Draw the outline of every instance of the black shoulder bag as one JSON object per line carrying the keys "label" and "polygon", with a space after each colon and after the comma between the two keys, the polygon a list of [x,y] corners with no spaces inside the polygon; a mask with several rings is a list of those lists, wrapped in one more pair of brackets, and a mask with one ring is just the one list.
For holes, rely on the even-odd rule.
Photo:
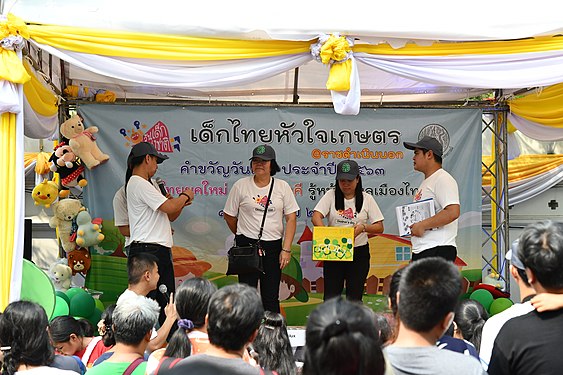
{"label": "black shoulder bag", "polygon": [[257,241],[253,244],[245,246],[238,246],[236,244],[228,250],[228,266],[226,275],[257,273],[256,272],[264,273],[262,262],[264,252],[261,246],[260,242],[272,192],[274,184],[274,179],[272,176],[272,182],[269,190],[261,225]]}

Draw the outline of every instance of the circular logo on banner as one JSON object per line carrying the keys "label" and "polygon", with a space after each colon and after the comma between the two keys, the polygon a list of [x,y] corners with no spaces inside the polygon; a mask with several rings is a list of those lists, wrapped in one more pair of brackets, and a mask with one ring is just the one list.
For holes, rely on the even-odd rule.
{"label": "circular logo on banner", "polygon": [[418,140],[420,140],[425,136],[429,136],[434,138],[439,141],[442,145],[443,149],[443,157],[451,150],[450,143],[450,138],[449,134],[445,128],[442,125],[434,123],[436,124],[429,124],[423,127],[419,133]]}
{"label": "circular logo on banner", "polygon": [[258,146],[256,149],[256,154],[264,154],[266,150],[267,149],[263,146]]}
{"label": "circular logo on banner", "polygon": [[351,168],[349,163],[343,163],[341,167],[341,171],[347,173],[345,172],[349,172]]}

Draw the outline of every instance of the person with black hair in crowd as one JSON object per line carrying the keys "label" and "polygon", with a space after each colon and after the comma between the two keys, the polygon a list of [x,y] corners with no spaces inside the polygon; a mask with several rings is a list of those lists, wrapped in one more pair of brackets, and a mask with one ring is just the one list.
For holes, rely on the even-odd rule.
{"label": "person with black hair in crowd", "polygon": [[365,282],[370,268],[370,251],[368,241],[368,235],[382,233],[384,229],[383,222],[384,218],[372,195],[363,192],[359,166],[354,160],[343,160],[337,166],[336,183],[335,188],[327,191],[315,206],[311,222],[317,227],[325,225],[322,219],[327,218],[328,226],[335,227],[354,227],[354,244],[353,261],[349,262],[323,260],[324,293],[323,297],[325,301],[331,298],[341,295],[345,286],[347,299],[361,301],[363,295]]}
{"label": "person with black hair in crowd", "polygon": [[279,313],[275,313],[266,311],[258,332],[252,344],[253,350],[257,352],[259,365],[264,368],[275,371],[280,375],[295,375],[297,370],[287,329],[285,318]]}
{"label": "person with black hair in crowd", "polygon": [[[148,142],[140,142],[132,147],[128,160],[128,167],[131,171],[131,176],[126,182],[127,209],[129,221],[130,241],[129,256],[141,253],[149,253],[155,255],[158,259],[158,268],[161,276],[160,283],[166,285],[168,294],[173,294],[175,290],[174,273],[171,250],[173,243],[171,223],[177,219],[184,208],[193,202],[194,194],[192,190],[188,188],[184,189],[177,198],[164,196],[161,191],[151,183],[151,178],[155,175],[159,164],[169,158],[156,150],[155,146]],[[156,300],[161,307],[159,322],[162,326],[166,319],[165,309],[169,302],[167,296],[154,290],[147,296]]]}
{"label": "person with black hair in crowd", "polygon": [[481,304],[481,303],[475,300],[467,299],[459,302],[455,310],[454,323],[454,337],[460,339],[464,340],[472,344],[478,353],[480,349],[481,340],[483,327],[489,316],[487,312]]}
{"label": "person with black hair in crowd", "polygon": [[82,373],[73,359],[68,359],[76,370],[65,370],[55,367],[55,355],[48,332],[48,320],[44,309],[36,303],[28,301],[17,301],[9,304],[0,317],[0,349],[3,354],[3,358],[1,370],[2,375],[24,374],[51,375],[74,375]]}
{"label": "person with black hair in crowd", "polygon": [[98,331],[102,338],[103,345],[110,349],[101,355],[94,361],[93,366],[97,365],[113,355],[113,347],[115,344],[115,339],[113,329],[113,321],[112,316],[114,309],[115,311],[116,304],[109,305],[102,313],[100,320],[97,325]]}
{"label": "person with black hair in crowd", "polygon": [[385,374],[386,365],[382,350],[378,330],[375,324],[375,318],[372,310],[358,303],[345,300],[340,296],[329,300],[315,308],[309,317],[306,328],[306,338],[305,359],[303,369],[303,375],[351,375],[362,374],[381,375]]}
{"label": "person with black hair in crowd", "polygon": [[257,290],[245,284],[232,284],[220,288],[211,298],[209,305],[207,317],[207,328],[210,346],[205,353],[188,357],[182,360],[173,366],[159,369],[158,374],[163,375],[189,374],[194,375],[258,375],[261,371],[256,367],[252,366],[243,360],[243,356],[248,346],[254,340],[264,314],[261,300]]}
{"label": "person with black hair in crowd", "polygon": [[139,375],[145,374],[146,362],[144,359],[144,354],[151,337],[153,326],[158,322],[159,307],[156,301],[139,295],[125,299],[117,305],[112,315],[113,321],[113,327],[116,344],[113,349],[114,353],[110,358],[88,370],[88,375],[120,375],[124,374]]}
{"label": "person with black hair in crowd", "polygon": [[[116,304],[119,306],[126,299],[139,296],[148,296],[150,292],[156,289],[159,284],[160,276],[157,257],[149,253],[131,253],[127,260],[128,280],[128,288],[119,297]],[[154,331],[147,349],[150,352],[165,346],[167,338],[175,323],[177,318],[176,308],[174,302],[174,295],[170,293],[168,303],[165,308],[164,313],[166,320],[159,326],[158,331]]]}
{"label": "person with black hair in crowd", "polygon": [[480,375],[484,374],[480,364],[476,358],[447,350],[440,350],[436,345],[437,341],[451,324],[461,288],[461,277],[459,271],[454,264],[440,257],[432,257],[418,260],[408,265],[402,273],[397,296],[399,321],[400,328],[395,342],[384,349],[396,375],[401,375],[426,373],[440,375]]}
{"label": "person with black hair in crowd", "polygon": [[105,346],[101,336],[91,336],[84,334],[91,324],[78,320],[71,316],[58,316],[51,320],[49,327],[49,332],[55,348],[58,353],[68,356],[75,356],[79,357],[84,365],[88,368],[92,367],[95,361],[110,348]]}
{"label": "person with black hair in crowd", "polygon": [[[269,202],[260,243],[263,253],[263,273],[257,272],[238,275],[239,282],[247,284],[256,288],[260,280],[260,292],[264,309],[273,312],[280,312],[279,299],[279,291],[282,269],[288,265],[291,258],[291,247],[296,229],[296,215],[299,208],[292,189],[286,181],[272,177],[281,170],[276,160],[276,153],[270,145],[259,145],[254,150],[250,159],[253,176],[245,177],[236,181],[229,193],[223,212],[225,220],[230,230],[235,236],[235,241],[238,246],[245,246],[257,243],[260,233],[260,229],[263,219],[266,202]],[[273,192],[268,196],[271,188]],[[285,217],[285,231],[283,221]]]}
{"label": "person with black hair in crowd", "polygon": [[413,162],[415,171],[423,173],[425,178],[414,197],[414,202],[431,199],[435,210],[435,215],[411,225],[412,261],[428,257],[439,256],[454,263],[457,256],[456,240],[458,229],[458,219],[460,215],[460,202],[457,182],[449,173],[442,168],[443,146],[437,139],[429,136],[424,136],[416,143],[404,142],[404,147],[410,150],[414,150]]}
{"label": "person with black hair in crowd", "polygon": [[392,334],[389,340],[389,344],[393,343],[396,339],[400,327],[399,320],[398,312],[397,293],[399,290],[399,288],[401,277],[404,271],[404,267],[396,270],[391,276],[389,286],[388,305],[391,310],[393,317],[394,321],[392,325]]}
{"label": "person with black hair in crowd", "polygon": [[149,357],[146,371],[148,375],[152,375],[161,364],[166,367],[169,363],[162,363],[167,358],[185,358],[191,355],[203,353],[207,350],[210,345],[207,330],[206,317],[210,299],[213,294],[217,291],[217,286],[207,279],[195,277],[183,281],[176,291],[175,304],[178,317],[178,328],[171,337],[166,348],[159,349],[152,353]]}
{"label": "person with black hair in crowd", "polygon": [[[489,374],[494,375],[553,374],[560,373],[563,366],[563,357],[559,349],[563,344],[563,309],[552,311],[545,311],[541,312],[534,310],[524,315],[512,318],[503,325],[495,340],[488,370]],[[529,225],[524,230],[519,239],[517,255],[524,265],[527,278],[529,283],[537,293],[549,293],[563,295],[563,223],[556,222],[547,220]]]}

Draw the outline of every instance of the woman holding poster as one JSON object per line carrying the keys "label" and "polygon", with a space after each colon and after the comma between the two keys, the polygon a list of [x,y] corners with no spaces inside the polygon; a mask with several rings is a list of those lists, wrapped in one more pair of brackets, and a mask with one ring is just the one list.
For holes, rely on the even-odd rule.
{"label": "woman holding poster", "polygon": [[383,222],[383,216],[373,197],[363,191],[361,178],[358,164],[352,160],[344,160],[337,165],[336,187],[326,192],[315,207],[312,219],[313,226],[324,226],[323,219],[327,217],[329,227],[354,227],[354,252],[352,261],[323,261],[324,293],[324,301],[341,295],[345,285],[347,300],[362,300],[365,281],[369,271],[370,263],[370,254],[368,242],[368,234],[382,233],[384,229]]}
{"label": "woman holding poster", "polygon": [[[253,176],[242,178],[235,183],[229,193],[224,209],[224,218],[230,230],[235,236],[237,246],[243,246],[256,243],[258,240],[266,203],[269,199],[268,208],[260,241],[264,252],[263,265],[264,273],[255,273],[239,275],[239,282],[255,287],[260,283],[260,291],[264,310],[280,313],[279,286],[281,278],[281,270],[288,265],[291,257],[291,247],[296,229],[296,214],[299,208],[293,192],[288,183],[282,180],[272,178],[281,169],[276,161],[275,149],[268,145],[260,145],[255,148],[250,159]],[[286,222],[284,235],[284,216]]]}

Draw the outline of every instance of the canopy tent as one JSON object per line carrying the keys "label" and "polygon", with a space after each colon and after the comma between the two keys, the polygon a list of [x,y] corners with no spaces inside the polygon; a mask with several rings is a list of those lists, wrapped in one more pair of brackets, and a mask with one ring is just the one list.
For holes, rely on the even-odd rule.
{"label": "canopy tent", "polygon": [[[255,101],[283,103],[332,102],[338,114],[355,114],[361,103],[417,102],[461,100],[460,105],[472,97],[497,89],[508,95],[518,90],[563,83],[563,37],[559,36],[563,25],[557,12],[545,12],[552,4],[543,0],[524,11],[507,2],[488,3],[486,14],[479,7],[456,8],[446,1],[361,4],[347,9],[340,3],[323,3],[287,1],[281,6],[255,1],[197,3],[170,1],[161,7],[149,1],[129,1],[64,2],[60,0],[22,0],[4,4],[2,15],[15,14],[0,26],[3,59],[0,63],[0,107],[2,113],[3,181],[11,182],[2,186],[2,251],[4,255],[0,306],[7,304],[9,284],[20,285],[14,277],[22,241],[23,212],[18,205],[23,199],[23,124],[22,113],[40,123],[53,122],[53,115],[23,103],[22,85],[30,76],[18,59],[17,36],[28,38],[32,52],[43,51],[66,62],[65,69],[51,75],[51,79],[58,74],[94,89],[113,89],[119,98],[135,98]],[[529,115],[530,108],[510,114],[512,124],[527,131],[526,135],[542,133],[541,140],[563,139],[561,113],[552,111],[548,120]]]}

